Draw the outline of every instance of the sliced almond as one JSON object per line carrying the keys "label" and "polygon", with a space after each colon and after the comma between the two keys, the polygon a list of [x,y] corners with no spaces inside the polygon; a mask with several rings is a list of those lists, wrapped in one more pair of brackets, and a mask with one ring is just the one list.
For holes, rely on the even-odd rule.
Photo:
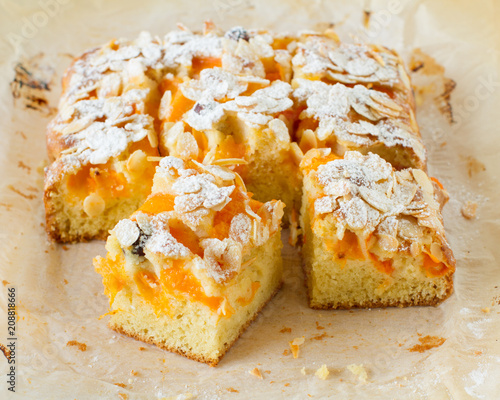
{"label": "sliced almond", "polygon": [[100,215],[104,211],[105,207],[105,203],[101,196],[96,193],[92,193],[84,199],[83,206],[84,212],[90,217],[96,217]]}
{"label": "sliced almond", "polygon": [[148,158],[145,152],[141,150],[137,150],[131,154],[128,160],[126,165],[129,172],[136,175],[140,174],[145,170],[147,166]]}

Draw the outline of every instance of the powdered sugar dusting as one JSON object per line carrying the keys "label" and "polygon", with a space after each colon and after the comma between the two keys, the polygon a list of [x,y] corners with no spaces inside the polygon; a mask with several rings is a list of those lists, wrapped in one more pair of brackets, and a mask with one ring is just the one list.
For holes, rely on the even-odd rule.
{"label": "powdered sugar dusting", "polygon": [[[434,236],[433,240],[443,248],[448,249],[449,254],[442,255],[444,262],[455,263],[445,236],[439,204],[437,200],[438,189],[431,185],[419,183],[414,177],[431,182],[421,170],[409,170],[395,171],[390,164],[375,154],[364,156],[357,152],[346,152],[344,159],[337,159],[318,166],[317,170],[308,172],[306,177],[318,190],[313,210],[316,219],[320,220],[331,214],[335,218],[337,229],[336,234],[339,240],[343,238],[345,229],[356,233],[363,238],[367,238],[374,233],[379,237],[392,236],[401,243],[410,241],[423,243],[425,231]],[[385,250],[396,251],[398,247],[385,246]],[[317,235],[331,234],[317,230]],[[302,166],[304,169],[310,160],[306,160]],[[415,222],[407,218],[407,216],[412,216]],[[433,246],[429,242],[425,246]],[[391,239],[384,239],[390,243]],[[436,254],[440,254],[436,249]]]}
{"label": "powdered sugar dusting", "polygon": [[[425,163],[425,149],[418,133],[413,131],[411,127],[406,123],[408,116],[402,107],[392,100],[387,94],[368,89],[360,84],[352,88],[339,84],[329,85],[320,81],[310,81],[303,79],[296,79],[298,86],[293,95],[299,102],[306,103],[307,107],[300,116],[301,119],[312,118],[319,121],[319,125],[315,132],[318,139],[324,141],[334,138],[342,144],[348,147],[370,146],[380,142],[389,147],[400,146],[412,149],[420,161]],[[359,116],[355,122],[352,117],[353,112]]]}

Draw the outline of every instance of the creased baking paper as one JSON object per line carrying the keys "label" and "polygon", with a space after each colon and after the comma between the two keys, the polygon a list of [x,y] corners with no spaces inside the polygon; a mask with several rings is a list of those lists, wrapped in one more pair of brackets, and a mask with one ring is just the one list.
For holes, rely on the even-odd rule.
{"label": "creased baking paper", "polygon": [[[0,188],[0,305],[0,343],[5,344],[7,335],[7,289],[14,286],[17,300],[16,399],[152,399],[163,398],[188,399],[326,398],[345,399],[496,399],[500,392],[500,265],[500,216],[498,203],[500,162],[499,110],[500,100],[498,8],[493,1],[406,1],[342,1],[214,0],[191,2],[46,0],[23,2],[6,0],[0,3]],[[62,73],[73,57],[114,37],[135,38],[142,29],[162,36],[180,22],[195,30],[209,17],[224,29],[237,25],[268,28],[278,32],[331,27],[332,23],[342,39],[376,42],[399,50],[409,63],[416,48],[436,59],[456,85],[451,95],[454,124],[448,121],[445,91],[453,87],[428,61],[412,63],[419,122],[428,152],[430,174],[438,177],[452,196],[444,211],[445,224],[457,261],[454,295],[437,308],[380,309],[352,311],[315,311],[308,309],[298,251],[286,246],[283,251],[286,273],[284,288],[232,348],[217,368],[211,368],[116,334],[106,327],[107,298],[102,294],[101,280],[92,267],[92,257],[104,254],[104,243],[97,242],[67,246],[50,244],[45,237],[42,195],[43,179],[41,171],[46,159],[45,128],[57,104]],[[467,201],[478,204],[476,217],[467,220],[460,211]],[[294,359],[288,342],[304,337],[298,357]],[[5,376],[0,381],[0,398],[9,398]],[[0,372],[5,375],[10,369],[5,358],[0,355]],[[264,379],[256,377],[256,367]]]}

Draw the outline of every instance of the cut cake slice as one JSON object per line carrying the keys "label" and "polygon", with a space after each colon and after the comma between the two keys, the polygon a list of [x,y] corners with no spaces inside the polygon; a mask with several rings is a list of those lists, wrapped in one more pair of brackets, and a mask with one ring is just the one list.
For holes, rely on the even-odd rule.
{"label": "cut cake slice", "polygon": [[303,253],[310,307],[318,309],[423,305],[436,305],[452,294],[455,260],[446,239],[440,210],[447,198],[439,183],[419,169],[408,169],[397,171],[387,162],[375,154],[362,155],[358,152],[347,152],[342,159],[330,154],[329,149],[313,149],[307,153],[300,165],[304,175],[303,199],[300,219],[303,233]]}
{"label": "cut cake slice", "polygon": [[228,169],[215,165],[204,165],[194,161],[185,161],[170,156],[162,159],[155,175],[152,193],[143,206],[128,219],[121,220],[111,232],[106,245],[108,253],[106,258],[97,257],[94,262],[97,271],[102,275],[106,294],[110,297],[111,317],[109,325],[116,331],[205,363],[215,366],[230,347],[282,284],[282,270],[280,226],[284,205],[279,201],[263,203],[251,199],[238,175]]}

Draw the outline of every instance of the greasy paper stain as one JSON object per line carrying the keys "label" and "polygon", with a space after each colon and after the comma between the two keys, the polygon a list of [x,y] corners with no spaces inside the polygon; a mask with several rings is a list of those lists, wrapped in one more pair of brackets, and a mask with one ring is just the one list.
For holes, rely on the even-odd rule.
{"label": "greasy paper stain", "polygon": [[[452,93],[456,86],[456,82],[445,76],[445,68],[437,62],[435,59],[418,48],[412,51],[409,65],[410,73],[412,78],[417,104],[418,105],[424,102],[427,96],[431,96],[438,107],[439,111],[446,117],[449,123],[453,123],[453,112],[450,100]],[[420,85],[414,83],[419,81],[426,82]],[[418,78],[423,77],[423,79]]]}
{"label": "greasy paper stain", "polygon": [[25,108],[35,110],[47,115],[50,115],[56,110],[50,106],[45,94],[46,92],[51,90],[51,83],[54,73],[52,68],[42,64],[43,54],[39,54],[29,59],[24,59],[20,61],[15,65],[14,70],[15,75],[10,85],[11,92],[15,102],[20,102]]}
{"label": "greasy paper stain", "polygon": [[422,353],[430,349],[441,346],[446,340],[447,339],[435,336],[430,336],[428,335],[424,337],[420,337],[419,340],[420,344],[415,345],[411,348],[408,350],[411,352],[417,352]]}

